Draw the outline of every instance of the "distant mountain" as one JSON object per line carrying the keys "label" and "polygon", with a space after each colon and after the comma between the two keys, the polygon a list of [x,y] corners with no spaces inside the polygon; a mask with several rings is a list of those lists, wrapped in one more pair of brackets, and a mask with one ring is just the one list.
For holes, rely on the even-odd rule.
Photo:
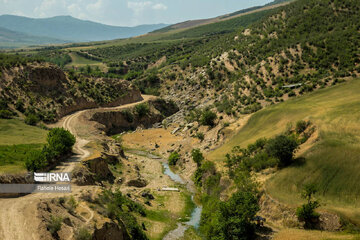
{"label": "distant mountain", "polygon": [[134,27],[122,27],[106,25],[94,22],[77,19],[70,16],[60,16],[49,18],[36,19],[11,15],[0,15],[0,27],[8,29],[12,31],[28,34],[34,36],[46,37],[56,39],[60,39],[65,41],[78,42],[98,41],[132,37],[144,34],[167,26],[166,24],[141,25]]}
{"label": "distant mountain", "polygon": [[9,47],[7,48],[35,45],[53,44],[57,44],[66,43],[66,41],[53,38],[43,37],[33,36],[28,34],[12,31],[8,29],[0,27],[0,48]]}

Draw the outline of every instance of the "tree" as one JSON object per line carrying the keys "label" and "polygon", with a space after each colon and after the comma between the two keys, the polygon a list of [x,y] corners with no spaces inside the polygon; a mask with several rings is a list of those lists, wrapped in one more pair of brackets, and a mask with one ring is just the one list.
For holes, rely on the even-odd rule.
{"label": "tree", "polygon": [[200,167],[202,162],[204,159],[203,155],[200,150],[201,149],[193,149],[191,153],[193,160],[197,165],[197,167]]}
{"label": "tree", "polygon": [[180,154],[176,151],[175,151],[171,153],[168,159],[169,166],[170,165],[175,166],[177,162],[180,158]]}
{"label": "tree", "polygon": [[39,117],[35,114],[30,114],[26,116],[25,121],[26,124],[34,126],[35,125],[40,121]]}
{"label": "tree", "polygon": [[215,125],[214,121],[218,118],[217,117],[216,113],[215,113],[210,110],[204,110],[206,111],[202,112],[200,120],[200,124],[204,125],[211,126],[211,127]]}
{"label": "tree", "polygon": [[72,146],[75,144],[76,140],[74,136],[68,131],[62,128],[53,128],[55,129],[51,129],[47,136],[47,141],[50,149],[54,151],[56,155],[59,155],[67,153],[71,151],[72,150]]}
{"label": "tree", "polygon": [[28,171],[32,171],[34,172],[38,170],[40,170],[46,167],[47,165],[47,159],[46,159],[44,154],[39,150],[35,150],[37,151],[32,151],[27,154],[25,161],[25,165]]}
{"label": "tree", "polygon": [[285,135],[279,135],[273,139],[269,140],[265,148],[266,148],[267,153],[271,156],[277,158],[280,162],[280,166],[284,167],[289,165],[292,164],[294,151],[298,148],[298,143],[292,138]]}
{"label": "tree", "polygon": [[305,223],[304,227],[308,229],[312,229],[319,219],[319,214],[315,212],[315,209],[319,207],[321,205],[320,204],[317,200],[313,200],[313,195],[316,194],[317,190],[316,186],[313,184],[307,184],[306,186],[305,184],[303,191],[301,195],[302,197],[303,198],[307,200],[307,203],[302,205],[302,206],[297,209],[296,214],[299,220],[305,222]]}
{"label": "tree", "polygon": [[149,113],[150,111],[148,104],[144,103],[140,104],[139,104],[135,106],[135,110],[141,119],[142,116],[143,117]]}

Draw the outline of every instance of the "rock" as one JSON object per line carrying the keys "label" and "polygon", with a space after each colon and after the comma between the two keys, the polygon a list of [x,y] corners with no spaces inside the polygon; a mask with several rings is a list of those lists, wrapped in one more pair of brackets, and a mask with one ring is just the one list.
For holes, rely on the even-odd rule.
{"label": "rock", "polygon": [[70,218],[69,217],[65,217],[67,218],[64,218],[63,222],[67,225],[71,227],[73,227],[73,225]]}
{"label": "rock", "polygon": [[175,128],[171,133],[171,134],[175,134],[176,132],[180,130],[179,126],[178,128]]}
{"label": "rock", "polygon": [[144,198],[146,198],[150,200],[151,200],[155,199],[153,195],[151,194],[149,190],[144,190],[146,191],[142,192],[141,196]]}
{"label": "rock", "polygon": [[93,185],[95,185],[95,174],[90,172],[88,168],[86,166],[80,165],[73,170],[72,177],[75,183],[76,184],[80,186]]}
{"label": "rock", "polygon": [[127,186],[131,186],[135,187],[140,188],[147,186],[147,184],[148,184],[146,180],[141,178],[137,178],[137,179],[130,180],[127,182]]}
{"label": "rock", "polygon": [[125,226],[121,221],[118,225],[114,222],[106,222],[102,227],[98,229],[96,228],[93,234],[92,240],[130,240],[130,237],[127,232]]}
{"label": "rock", "polygon": [[115,180],[115,184],[122,184],[123,180],[121,177],[119,177]]}
{"label": "rock", "polygon": [[85,161],[84,164],[87,166],[90,171],[91,172],[95,174],[97,179],[101,181],[105,180],[106,181],[110,181],[108,182],[113,183],[115,178],[110,170],[109,170],[107,161],[104,159],[100,157],[101,158],[96,158]]}

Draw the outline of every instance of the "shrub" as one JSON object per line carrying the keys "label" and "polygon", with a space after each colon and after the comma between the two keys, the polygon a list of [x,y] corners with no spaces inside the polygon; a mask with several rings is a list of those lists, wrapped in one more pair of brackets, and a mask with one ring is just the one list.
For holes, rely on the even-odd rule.
{"label": "shrub", "polygon": [[266,146],[266,150],[269,155],[278,159],[279,159],[279,165],[283,167],[291,164],[293,160],[293,155],[295,151],[298,147],[298,143],[292,138],[285,135],[280,135],[272,139],[269,140]]}
{"label": "shrub", "polygon": [[83,227],[79,229],[75,232],[75,239],[78,240],[88,240],[92,239],[92,236],[88,229],[84,227]]}
{"label": "shrub", "polygon": [[35,125],[40,121],[39,117],[35,114],[30,114],[26,116],[25,121],[26,124],[34,126]]}
{"label": "shrub", "polygon": [[44,154],[41,152],[43,151],[35,150],[28,153],[25,160],[25,165],[27,169],[27,170],[35,172],[36,171],[45,168],[47,165],[48,164]]}
{"label": "shrub", "polygon": [[131,111],[127,109],[125,110],[123,110],[122,113],[124,117],[127,122],[132,123],[134,121],[134,117]]}
{"label": "shrub", "polygon": [[203,141],[205,136],[204,135],[204,134],[200,132],[196,134],[196,137],[202,142]]}
{"label": "shrub", "polygon": [[57,236],[57,232],[61,229],[63,219],[61,217],[57,217],[52,215],[50,219],[50,221],[47,226],[47,228],[53,236]]}
{"label": "shrub", "polygon": [[198,167],[200,167],[202,162],[204,159],[203,155],[200,150],[201,149],[193,149],[191,153],[193,161],[196,163]]}
{"label": "shrub", "polygon": [[200,120],[200,124],[213,127],[215,123],[214,122],[217,118],[217,117],[216,113],[213,112],[209,110],[205,110],[202,114]]}
{"label": "shrub", "polygon": [[171,153],[168,159],[168,161],[169,165],[174,166],[175,166],[178,161],[180,158],[180,154],[176,151],[175,151]]}
{"label": "shrub", "polygon": [[8,110],[0,110],[0,119],[11,119],[13,115],[12,112],[11,112]]}
{"label": "shrub", "polygon": [[308,126],[308,122],[304,121],[305,120],[301,120],[296,123],[295,131],[299,134],[303,133],[306,129]]}
{"label": "shrub", "polygon": [[71,196],[67,203],[68,204],[68,208],[69,212],[73,214],[74,213],[76,208],[77,208],[78,204],[74,197],[72,196]]}
{"label": "shrub", "polygon": [[144,103],[140,104],[139,104],[135,106],[135,110],[137,114],[138,114],[140,118],[145,116],[146,115],[150,112],[150,108],[149,108],[148,104]]}
{"label": "shrub", "polygon": [[320,204],[317,200],[313,200],[313,196],[317,191],[316,186],[313,184],[308,184],[304,186],[304,189],[302,193],[302,198],[306,199],[307,203],[302,205],[302,206],[297,209],[296,214],[299,220],[305,222],[305,228],[308,229],[314,228],[314,225],[318,222],[319,218],[319,214],[315,212],[315,209],[319,207],[321,205]]}
{"label": "shrub", "polygon": [[68,131],[62,128],[53,128],[55,129],[51,129],[47,136],[47,141],[50,149],[51,149],[58,155],[64,154],[70,152],[72,148],[76,141],[75,137]]}
{"label": "shrub", "polygon": [[15,105],[16,109],[21,112],[23,113],[25,111],[24,104],[22,100],[18,100]]}

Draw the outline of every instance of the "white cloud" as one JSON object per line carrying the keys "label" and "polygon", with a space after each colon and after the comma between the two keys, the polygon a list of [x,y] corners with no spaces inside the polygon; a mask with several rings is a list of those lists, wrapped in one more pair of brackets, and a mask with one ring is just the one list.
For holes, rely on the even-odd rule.
{"label": "white cloud", "polygon": [[146,9],[161,10],[167,10],[167,6],[161,3],[153,3],[152,1],[148,1],[138,2],[129,1],[127,5],[129,9],[134,10],[132,11],[136,14],[134,15],[141,15],[143,11],[148,10]]}
{"label": "white cloud", "polygon": [[87,5],[86,9],[89,11],[98,11],[102,9],[103,7],[104,2],[103,0],[99,0],[94,3],[90,3],[89,5]]}
{"label": "white cloud", "polygon": [[159,3],[154,5],[151,7],[155,10],[167,10],[167,6],[161,3]]}

